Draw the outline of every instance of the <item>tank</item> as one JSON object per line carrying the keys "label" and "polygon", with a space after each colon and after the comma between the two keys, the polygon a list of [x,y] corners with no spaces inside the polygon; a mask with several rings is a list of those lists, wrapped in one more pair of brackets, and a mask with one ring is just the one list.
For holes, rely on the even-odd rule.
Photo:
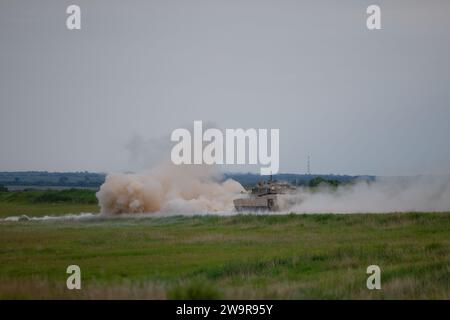
{"label": "tank", "polygon": [[274,180],[270,176],[270,180],[260,182],[248,192],[244,193],[242,197],[232,200],[237,211],[279,211],[279,195],[291,193],[295,192],[296,188],[291,184]]}

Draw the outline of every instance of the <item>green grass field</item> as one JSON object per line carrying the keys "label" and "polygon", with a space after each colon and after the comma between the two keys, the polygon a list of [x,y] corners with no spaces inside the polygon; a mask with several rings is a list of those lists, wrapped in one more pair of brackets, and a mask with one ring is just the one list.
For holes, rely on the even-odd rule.
{"label": "green grass field", "polygon": [[[226,217],[213,216],[94,219],[86,221],[38,221],[0,222],[0,299],[52,298],[85,299],[143,298],[150,299],[182,298],[288,299],[449,299],[449,277],[450,213],[400,213],[396,214],[322,215],[241,215]],[[33,215],[73,213],[98,210],[95,204],[77,204],[70,200],[54,203],[25,200],[8,200],[0,200],[0,211],[2,216],[27,213]],[[66,290],[66,267],[72,264],[80,265],[82,275],[82,290]],[[380,265],[382,289],[371,291],[366,288],[366,267],[372,264]]]}
{"label": "green grass field", "polygon": [[0,192],[0,218],[11,216],[24,215],[37,217],[50,215],[77,214],[81,212],[88,212],[97,213],[99,209],[95,195],[95,191],[89,190],[80,190],[71,189],[67,190],[29,190],[22,192]]}

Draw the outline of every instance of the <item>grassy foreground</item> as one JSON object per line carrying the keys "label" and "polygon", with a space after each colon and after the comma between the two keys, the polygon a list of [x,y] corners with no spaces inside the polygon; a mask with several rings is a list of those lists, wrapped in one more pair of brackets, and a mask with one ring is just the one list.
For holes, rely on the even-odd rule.
{"label": "grassy foreground", "polygon": [[[403,213],[397,214],[324,215],[240,215],[227,217],[207,216],[130,219],[97,219],[86,221],[48,221],[0,222],[0,299],[38,298],[85,298],[89,299],[110,298],[136,298],[163,299],[167,298],[306,299],[449,299],[450,249],[450,213]],[[66,267],[72,264],[80,265],[82,275],[82,290],[66,290]],[[366,267],[373,264],[380,265],[382,289],[370,291],[366,287]]]}
{"label": "grassy foreground", "polygon": [[95,195],[95,191],[91,190],[71,189],[65,190],[28,190],[20,192],[0,192],[0,218],[18,215],[25,215],[38,217],[42,216],[51,215],[76,214],[82,212],[86,212],[97,213],[99,209]]}

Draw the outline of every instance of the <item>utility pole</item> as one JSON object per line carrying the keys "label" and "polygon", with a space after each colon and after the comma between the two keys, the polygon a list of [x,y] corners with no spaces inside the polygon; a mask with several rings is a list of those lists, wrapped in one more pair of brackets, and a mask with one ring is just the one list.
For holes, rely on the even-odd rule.
{"label": "utility pole", "polygon": [[307,175],[311,175],[310,166],[310,157],[308,154],[307,161]]}

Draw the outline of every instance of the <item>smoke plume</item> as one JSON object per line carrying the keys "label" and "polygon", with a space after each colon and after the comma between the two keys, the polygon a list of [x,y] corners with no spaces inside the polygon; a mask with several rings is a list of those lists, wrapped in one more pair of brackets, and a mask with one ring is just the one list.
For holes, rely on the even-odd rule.
{"label": "smoke plume", "polygon": [[[211,166],[177,166],[168,164],[159,166],[152,170],[138,174],[109,174],[97,194],[102,214],[108,215],[146,213],[171,214],[202,214],[206,213],[227,214],[235,213],[233,199],[244,196],[240,193],[245,190],[239,183],[233,180],[221,182],[219,173]],[[419,211],[450,211],[450,177],[424,176],[417,177],[389,178],[378,178],[374,181],[367,181],[363,180],[333,188],[322,186],[314,189],[306,188],[300,188],[292,194],[279,195],[280,213],[292,212],[301,213],[373,213]]]}
{"label": "smoke plume", "polygon": [[295,194],[281,197],[282,210],[300,213],[373,213],[396,212],[422,211],[427,212],[432,211],[437,212],[450,210],[450,177],[441,176],[419,176],[417,177],[379,178],[372,182],[366,181],[359,181],[355,183],[332,188],[324,186],[314,190],[303,188],[299,189]]}
{"label": "smoke plume", "polygon": [[155,213],[178,213],[182,214],[230,212],[233,210],[233,199],[244,189],[238,182],[231,180],[220,182],[220,177],[212,167],[204,166],[177,166],[169,164],[159,166],[152,170],[141,174],[109,174],[97,194],[102,214]]}

